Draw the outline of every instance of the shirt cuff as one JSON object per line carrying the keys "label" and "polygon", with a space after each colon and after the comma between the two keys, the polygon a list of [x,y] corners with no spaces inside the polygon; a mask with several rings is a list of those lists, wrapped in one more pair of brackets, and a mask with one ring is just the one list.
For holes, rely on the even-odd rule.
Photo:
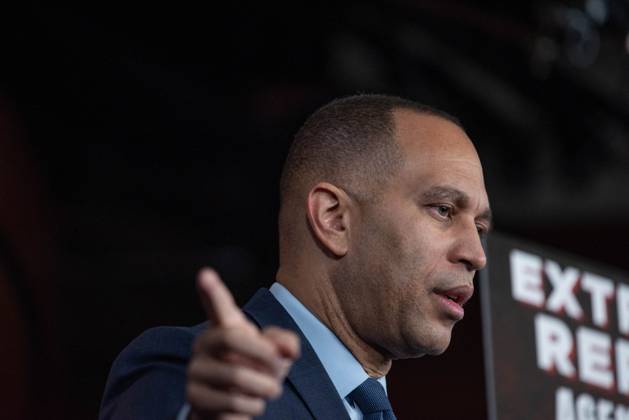
{"label": "shirt cuff", "polygon": [[177,420],[188,420],[188,416],[190,412],[191,409],[189,404],[187,403],[185,403],[180,410],[176,419]]}

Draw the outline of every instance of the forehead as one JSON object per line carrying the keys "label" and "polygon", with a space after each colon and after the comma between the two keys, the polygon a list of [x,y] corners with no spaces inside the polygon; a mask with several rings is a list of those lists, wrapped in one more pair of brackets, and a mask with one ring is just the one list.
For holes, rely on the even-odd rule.
{"label": "forehead", "polygon": [[404,160],[401,176],[414,188],[428,189],[440,184],[460,189],[476,200],[479,207],[488,207],[488,201],[485,189],[482,167],[476,151],[471,141],[462,129],[455,124],[438,116],[429,115],[407,110],[398,110],[394,114],[396,133],[396,141],[401,149]]}

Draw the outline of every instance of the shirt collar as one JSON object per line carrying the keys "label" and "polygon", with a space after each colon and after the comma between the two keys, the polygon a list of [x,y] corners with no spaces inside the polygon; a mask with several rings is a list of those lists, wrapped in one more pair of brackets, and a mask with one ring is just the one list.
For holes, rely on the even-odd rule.
{"label": "shirt collar", "polygon": [[[279,283],[275,282],[269,290],[293,319],[309,342],[318,357],[340,396],[344,399],[357,387],[369,377],[360,364],[352,354],[329,328],[318,319],[287,289]],[[378,380],[386,390],[386,378],[381,376]]]}

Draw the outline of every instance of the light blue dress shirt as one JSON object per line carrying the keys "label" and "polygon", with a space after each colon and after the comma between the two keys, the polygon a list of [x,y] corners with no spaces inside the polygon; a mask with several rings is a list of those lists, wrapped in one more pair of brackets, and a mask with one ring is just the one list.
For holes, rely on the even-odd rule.
{"label": "light blue dress shirt", "polygon": [[[349,394],[369,377],[360,364],[352,354],[342,343],[331,330],[318,319],[296,298],[280,283],[275,282],[269,290],[293,319],[300,329],[317,355],[342,400],[351,420],[363,420],[363,415],[358,406],[348,398]],[[177,420],[186,420],[190,411],[190,405],[185,403],[179,413]],[[385,376],[377,379],[387,392]]]}
{"label": "light blue dress shirt", "polygon": [[[273,295],[286,310],[298,326],[316,353],[342,400],[351,420],[363,420],[363,415],[359,408],[347,396],[369,377],[360,364],[352,354],[342,343],[333,332],[318,319],[296,298],[282,285],[276,282],[271,286],[270,291]],[[386,391],[386,381],[384,376],[378,379]]]}

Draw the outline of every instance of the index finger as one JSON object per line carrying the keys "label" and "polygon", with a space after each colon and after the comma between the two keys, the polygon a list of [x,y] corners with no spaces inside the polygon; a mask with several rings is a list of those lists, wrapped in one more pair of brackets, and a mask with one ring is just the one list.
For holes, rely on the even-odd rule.
{"label": "index finger", "polygon": [[232,327],[247,323],[241,311],[236,304],[231,294],[214,270],[206,267],[200,270],[198,276],[197,285],[198,291],[206,312],[208,319],[217,325],[224,327]]}

